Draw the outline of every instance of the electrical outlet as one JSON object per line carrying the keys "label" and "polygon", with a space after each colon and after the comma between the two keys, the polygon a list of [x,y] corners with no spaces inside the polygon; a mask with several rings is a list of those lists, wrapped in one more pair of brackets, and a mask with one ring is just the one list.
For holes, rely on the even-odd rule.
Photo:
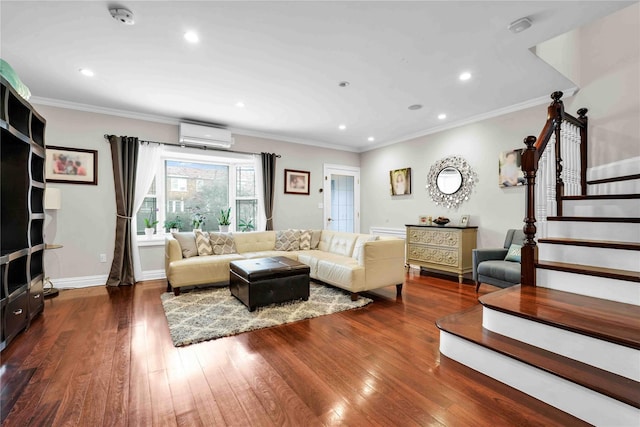
{"label": "electrical outlet", "polygon": [[107,261],[107,259],[106,254],[99,254],[99,258],[101,263],[106,263]]}

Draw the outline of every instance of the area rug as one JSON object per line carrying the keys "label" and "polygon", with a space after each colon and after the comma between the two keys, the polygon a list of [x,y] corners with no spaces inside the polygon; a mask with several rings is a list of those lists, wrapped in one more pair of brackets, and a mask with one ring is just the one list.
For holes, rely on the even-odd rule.
{"label": "area rug", "polygon": [[351,301],[350,294],[338,289],[317,284],[312,282],[310,286],[310,296],[308,301],[295,301],[258,308],[252,312],[232,295],[227,287],[196,290],[176,296],[171,293],[163,293],[161,298],[173,343],[177,347],[237,334],[263,328],[270,327],[362,307],[372,302],[372,300],[362,296],[356,301]]}

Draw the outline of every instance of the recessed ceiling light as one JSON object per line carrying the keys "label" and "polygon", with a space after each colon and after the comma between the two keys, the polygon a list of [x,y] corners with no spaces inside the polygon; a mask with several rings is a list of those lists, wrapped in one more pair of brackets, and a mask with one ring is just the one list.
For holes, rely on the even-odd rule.
{"label": "recessed ceiling light", "polygon": [[469,80],[471,77],[471,73],[469,72],[464,72],[460,74],[459,77],[460,80],[463,81]]}
{"label": "recessed ceiling light", "polygon": [[82,68],[78,71],[85,76],[89,77],[93,77],[94,76],[94,72],[93,71],[89,69]]}
{"label": "recessed ceiling light", "polygon": [[420,104],[413,104],[415,105],[411,105],[407,108],[410,110],[418,110],[422,108],[423,106]]}
{"label": "recessed ceiling light", "polygon": [[376,141],[374,140],[376,139],[372,136],[371,136],[366,139],[370,142]]}
{"label": "recessed ceiling light", "polygon": [[436,117],[438,117],[438,119],[442,120],[446,119],[447,115],[443,113],[441,114],[440,114]]}
{"label": "recessed ceiling light", "polygon": [[346,125],[345,124],[341,124],[337,127],[341,130],[345,130],[346,129]]}
{"label": "recessed ceiling light", "polygon": [[342,81],[337,85],[340,87],[346,87],[350,85],[351,84],[347,81]]}
{"label": "recessed ceiling light", "polygon": [[184,34],[185,41],[186,40],[191,43],[196,43],[200,40],[199,39],[198,35],[194,32],[193,31],[189,31]]}
{"label": "recessed ceiling light", "polygon": [[235,104],[236,106],[236,107],[240,108],[244,108],[245,106],[244,102],[240,101]]}

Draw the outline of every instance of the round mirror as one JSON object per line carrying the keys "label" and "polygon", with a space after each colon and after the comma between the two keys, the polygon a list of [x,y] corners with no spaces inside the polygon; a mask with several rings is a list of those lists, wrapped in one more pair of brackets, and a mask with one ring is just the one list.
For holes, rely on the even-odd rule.
{"label": "round mirror", "polygon": [[434,163],[429,170],[426,187],[432,199],[437,205],[441,205],[448,208],[458,208],[460,204],[469,199],[474,185],[477,179],[477,175],[473,170],[468,162],[464,158],[456,156],[451,156],[442,159]]}
{"label": "round mirror", "polygon": [[446,167],[439,172],[437,178],[437,185],[439,190],[443,193],[447,195],[456,193],[460,188],[462,184],[462,176],[459,170],[453,167]]}

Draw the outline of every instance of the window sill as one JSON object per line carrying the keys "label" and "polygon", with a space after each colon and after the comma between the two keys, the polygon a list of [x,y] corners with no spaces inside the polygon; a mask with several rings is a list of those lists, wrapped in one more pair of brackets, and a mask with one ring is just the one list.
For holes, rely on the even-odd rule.
{"label": "window sill", "polygon": [[137,247],[159,246],[163,246],[165,243],[165,237],[168,235],[163,233],[164,234],[155,234],[151,236],[141,235],[137,235]]}

